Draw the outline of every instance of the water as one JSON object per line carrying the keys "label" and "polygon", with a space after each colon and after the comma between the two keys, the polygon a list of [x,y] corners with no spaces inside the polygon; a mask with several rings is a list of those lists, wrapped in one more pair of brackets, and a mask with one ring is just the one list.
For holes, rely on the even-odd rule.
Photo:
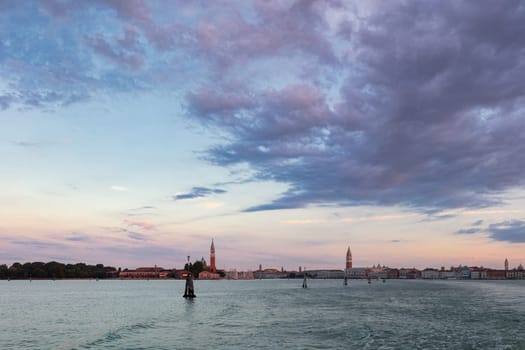
{"label": "water", "polygon": [[309,289],[301,289],[302,280],[219,281],[195,281],[196,300],[183,299],[184,281],[121,281],[117,280],[85,281],[0,281],[0,349],[276,349],[525,349],[525,304],[522,299],[525,292],[525,281],[414,281],[390,280],[385,283],[375,282],[369,285],[364,281],[352,281],[344,288],[342,280],[309,280]]}

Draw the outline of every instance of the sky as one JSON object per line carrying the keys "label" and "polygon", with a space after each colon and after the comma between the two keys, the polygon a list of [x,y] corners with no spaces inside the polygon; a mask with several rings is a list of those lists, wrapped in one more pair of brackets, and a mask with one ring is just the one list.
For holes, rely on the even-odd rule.
{"label": "sky", "polygon": [[0,0],[0,263],[35,261],[88,262],[130,268],[144,266],[182,267],[187,257],[209,260],[209,245],[214,238],[218,268],[245,270],[270,267],[344,268],[346,248],[351,246],[354,266],[431,267],[473,265],[501,268],[506,257],[512,267],[525,263],[525,6],[522,1],[272,1],[48,0],[32,1]]}

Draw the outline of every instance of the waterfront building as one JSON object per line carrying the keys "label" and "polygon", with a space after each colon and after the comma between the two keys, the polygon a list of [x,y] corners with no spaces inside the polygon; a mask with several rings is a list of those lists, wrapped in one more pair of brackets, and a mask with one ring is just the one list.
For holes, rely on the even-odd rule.
{"label": "waterfront building", "polygon": [[389,279],[398,279],[399,277],[399,270],[395,268],[387,268],[386,271],[386,278]]}
{"label": "waterfront building", "polygon": [[340,279],[344,278],[344,271],[342,270],[310,270],[306,271],[305,269],[305,272],[308,276],[312,278],[323,279]]}
{"label": "waterfront building", "polygon": [[440,279],[441,277],[440,271],[436,269],[431,268],[427,268],[421,271],[421,278],[424,279]]}
{"label": "waterfront building", "polygon": [[187,270],[181,269],[183,270],[174,270],[174,275],[175,279],[186,279],[191,272]]}
{"label": "waterfront building", "polygon": [[254,278],[259,279],[271,279],[286,278],[288,277],[288,273],[284,272],[282,272],[278,269],[273,268],[269,268],[261,271],[257,271],[253,273]]}
{"label": "waterfront building", "polygon": [[238,272],[238,279],[245,280],[253,280],[254,278],[254,273],[251,271],[240,271],[242,272]]}
{"label": "waterfront building", "polygon": [[165,268],[154,266],[156,267],[141,267],[134,270],[130,270],[126,269],[119,273],[119,278],[124,279],[164,279],[168,278],[169,274],[170,274],[171,270],[163,269]]}
{"label": "waterfront building", "polygon": [[244,272],[246,271],[237,271],[236,269],[232,269],[223,273],[225,274],[224,278],[230,280],[242,280],[253,279],[253,273],[250,271]]}
{"label": "waterfront building", "polygon": [[468,266],[464,266],[461,270],[460,274],[460,278],[463,279],[470,279],[471,277],[471,271],[469,267]]}
{"label": "waterfront building", "polygon": [[481,272],[481,279],[497,280],[501,280],[506,279],[507,274],[505,270],[486,269]]}
{"label": "waterfront building", "polygon": [[481,279],[481,273],[483,270],[483,268],[475,266],[469,268],[470,270],[470,279],[476,280]]}
{"label": "waterfront building", "polygon": [[525,279],[525,270],[521,264],[518,267],[511,270],[506,271],[506,278],[509,279],[516,279],[521,280]]}
{"label": "waterfront building", "polygon": [[203,260],[202,258],[203,264],[203,271],[199,272],[198,276],[197,277],[198,279],[213,280],[219,279],[224,276],[227,275],[222,271],[217,270],[216,266],[215,249],[214,242],[213,238],[211,243],[210,250],[210,264],[206,266],[204,258]]}
{"label": "waterfront building", "polygon": [[216,280],[221,278],[220,274],[216,272],[206,271],[201,271],[198,276],[198,279],[201,280]]}
{"label": "waterfront building", "polygon": [[351,279],[364,279],[368,277],[368,269],[366,268],[357,267],[355,268],[351,268],[347,269],[347,277]]}
{"label": "waterfront building", "polygon": [[421,276],[421,272],[418,270],[414,268],[403,268],[399,269],[399,278],[402,279],[413,279],[420,278]]}
{"label": "waterfront building", "polygon": [[367,271],[367,277],[373,279],[386,278],[386,270],[385,272],[379,263],[377,266],[373,265],[372,268],[368,268]]}
{"label": "waterfront building", "polygon": [[239,278],[239,271],[238,273],[236,269],[232,269],[230,270],[225,272],[225,278],[227,279],[234,280],[238,280]]}
{"label": "waterfront building", "polygon": [[506,272],[507,271],[509,270],[509,263],[507,257],[504,262],[504,266]]}
{"label": "waterfront building", "polygon": [[442,269],[440,272],[440,279],[455,279],[457,278],[456,273],[454,270],[444,270],[444,268],[442,268]]}

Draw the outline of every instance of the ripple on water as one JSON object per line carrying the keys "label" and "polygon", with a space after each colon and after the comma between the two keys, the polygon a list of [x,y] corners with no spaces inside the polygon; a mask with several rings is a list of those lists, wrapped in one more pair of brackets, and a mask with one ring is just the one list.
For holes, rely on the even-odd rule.
{"label": "ripple on water", "polygon": [[0,303],[0,349],[247,349],[520,349],[525,349],[525,340],[521,333],[525,326],[525,309],[520,301],[525,290],[525,283],[474,281],[391,281],[385,283],[350,281],[349,287],[343,287],[340,280],[310,280],[308,289],[302,289],[300,280],[278,280],[274,281],[196,281],[197,299],[190,302],[179,296],[184,284],[177,281],[109,281],[94,284],[87,281],[47,283],[40,281],[30,284],[2,284]]}

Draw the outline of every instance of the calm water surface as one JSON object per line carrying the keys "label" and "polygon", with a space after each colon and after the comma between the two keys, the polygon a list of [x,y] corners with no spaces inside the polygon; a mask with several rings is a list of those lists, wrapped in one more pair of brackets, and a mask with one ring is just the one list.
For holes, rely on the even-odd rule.
{"label": "calm water surface", "polygon": [[369,285],[364,281],[351,281],[345,288],[340,280],[309,280],[309,289],[301,289],[302,280],[210,281],[195,281],[197,299],[190,301],[183,298],[184,281],[93,281],[0,281],[0,349],[305,349],[525,349],[525,281],[412,281],[390,280],[385,283],[376,282]]}

